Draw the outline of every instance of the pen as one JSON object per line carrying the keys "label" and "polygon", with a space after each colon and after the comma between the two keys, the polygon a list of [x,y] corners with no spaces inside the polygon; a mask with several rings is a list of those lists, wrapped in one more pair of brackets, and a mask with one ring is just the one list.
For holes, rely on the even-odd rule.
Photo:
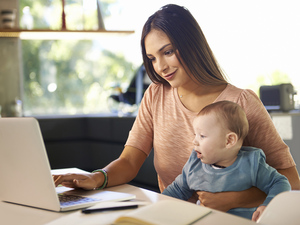
{"label": "pen", "polygon": [[137,205],[131,205],[127,206],[119,206],[111,207],[99,208],[83,209],[82,208],[82,213],[83,213],[87,214],[95,212],[108,211],[120,210],[129,209],[137,208],[139,206]]}

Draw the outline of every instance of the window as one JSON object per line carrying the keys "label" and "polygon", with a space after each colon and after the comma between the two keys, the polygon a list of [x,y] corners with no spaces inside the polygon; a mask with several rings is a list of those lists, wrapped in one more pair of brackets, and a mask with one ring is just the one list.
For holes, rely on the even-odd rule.
{"label": "window", "polygon": [[[109,30],[135,30],[135,33],[126,38],[106,35],[96,40],[22,40],[24,75],[24,115],[51,114],[72,114],[109,113],[110,109],[107,98],[118,84],[125,90],[136,69],[142,64],[139,42],[142,27],[147,18],[160,7],[170,2],[165,0],[142,1],[136,0],[105,0],[101,1],[105,27]],[[229,78],[231,83],[242,88],[250,88],[258,93],[258,86],[288,82],[293,84],[296,90],[300,90],[300,84],[298,78],[300,71],[298,64],[300,51],[300,34],[299,27],[300,15],[297,10],[298,2],[294,0],[281,1],[277,0],[251,0],[247,1],[231,0],[226,1],[220,0],[187,1],[182,0],[176,0],[172,3],[186,6],[198,21],[217,59]],[[61,29],[61,0],[20,0],[20,11],[28,6],[34,22],[34,28],[40,28]],[[96,0],[66,0],[67,29],[93,29],[97,28],[96,12],[97,8]]]}
{"label": "window", "polygon": [[[41,41],[23,40],[22,45],[23,51],[24,77],[23,81],[24,85],[23,103],[24,113],[26,115],[65,114],[81,114],[104,113],[109,113],[108,96],[114,92],[116,87],[122,84],[126,86],[134,74],[134,68],[133,63],[127,61],[123,55],[119,55],[110,50],[108,46],[102,45],[100,40],[47,40]],[[115,42],[121,41],[116,37]]]}
{"label": "window", "polygon": [[[141,58],[133,62],[124,49],[129,45],[130,38],[123,35],[103,33],[90,40],[65,39],[55,40],[27,40],[22,40],[22,44],[24,84],[23,103],[24,115],[83,114],[110,113],[112,109],[111,101],[108,100],[110,95],[117,91],[126,89],[132,78],[136,69],[141,65]],[[21,1],[20,8],[23,13],[20,19],[20,24],[23,28],[38,29],[51,29],[56,30],[61,28],[61,1],[56,0],[50,1]],[[74,30],[94,30],[98,28],[97,19],[97,8],[96,1],[87,0],[83,1],[65,1],[66,23],[67,29]],[[109,4],[105,2],[101,5],[105,8],[117,8],[119,2],[109,1]],[[108,20],[107,29],[113,28]],[[109,20],[110,14],[108,12],[105,18]]]}

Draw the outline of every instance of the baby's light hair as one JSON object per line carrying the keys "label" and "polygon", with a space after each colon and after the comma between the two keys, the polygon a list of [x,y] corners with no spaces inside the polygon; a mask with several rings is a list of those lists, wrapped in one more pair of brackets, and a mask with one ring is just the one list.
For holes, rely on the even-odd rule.
{"label": "baby's light hair", "polygon": [[198,113],[198,116],[205,115],[212,113],[215,113],[218,119],[225,127],[226,128],[232,132],[236,133],[239,139],[244,140],[247,135],[249,130],[249,126],[247,118],[245,113],[243,109],[236,103],[229,101],[219,101],[206,106]]}

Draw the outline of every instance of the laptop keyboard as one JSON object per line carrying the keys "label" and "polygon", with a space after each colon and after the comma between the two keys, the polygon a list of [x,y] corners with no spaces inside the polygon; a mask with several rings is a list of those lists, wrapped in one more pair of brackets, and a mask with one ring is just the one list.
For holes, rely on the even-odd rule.
{"label": "laptop keyboard", "polygon": [[68,195],[60,194],[58,195],[59,197],[60,205],[63,207],[65,207],[79,204],[88,203],[92,202],[99,201],[99,199],[85,197],[73,195]]}

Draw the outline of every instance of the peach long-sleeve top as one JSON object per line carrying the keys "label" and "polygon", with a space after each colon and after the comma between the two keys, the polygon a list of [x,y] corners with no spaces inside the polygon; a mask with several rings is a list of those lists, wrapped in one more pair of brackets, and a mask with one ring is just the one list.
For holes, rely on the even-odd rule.
{"label": "peach long-sleeve top", "polygon": [[[126,145],[132,146],[143,151],[148,155],[153,147],[154,151],[154,164],[158,177],[159,185],[161,192],[180,174],[193,149],[193,142],[194,136],[192,122],[197,113],[191,111],[184,107],[179,98],[176,89],[166,85],[158,84],[151,84],[145,93],[139,109],[137,117],[130,132]],[[249,123],[249,133],[244,142],[243,146],[251,146],[261,148],[265,153],[267,163],[277,169],[284,169],[296,165],[290,153],[289,148],[283,141],[279,135],[269,115],[264,106],[256,94],[251,90],[237,88],[229,83],[215,101],[228,100],[238,103],[244,110],[247,116]]]}

